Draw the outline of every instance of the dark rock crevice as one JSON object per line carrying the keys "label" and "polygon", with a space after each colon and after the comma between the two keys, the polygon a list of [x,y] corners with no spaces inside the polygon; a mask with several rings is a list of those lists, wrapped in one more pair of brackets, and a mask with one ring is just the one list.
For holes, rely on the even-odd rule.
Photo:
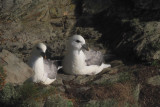
{"label": "dark rock crevice", "polygon": [[[97,31],[102,34],[101,38],[98,41],[103,43],[103,45],[106,45],[111,51],[119,56],[128,60],[135,61],[152,61],[156,59],[159,59],[158,55],[160,47],[155,46],[155,44],[159,45],[158,39],[160,35],[158,34],[159,23],[160,13],[159,15],[160,9],[156,6],[159,4],[155,4],[155,1],[146,2],[140,1],[125,0],[121,1],[115,0],[106,1],[100,0],[102,1],[95,2],[88,0],[87,1],[83,1],[82,7],[82,15],[76,18],[78,19],[76,24],[75,27],[91,27],[95,29]],[[152,39],[151,38],[155,38],[155,41]]]}

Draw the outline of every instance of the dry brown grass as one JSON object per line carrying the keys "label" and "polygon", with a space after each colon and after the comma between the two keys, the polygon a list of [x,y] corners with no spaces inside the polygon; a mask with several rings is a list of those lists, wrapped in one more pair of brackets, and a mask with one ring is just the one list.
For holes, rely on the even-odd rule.
{"label": "dry brown grass", "polygon": [[132,89],[133,91],[132,87],[133,88],[131,84],[130,83],[126,83],[122,84],[123,83],[118,83],[114,85],[113,88],[113,92],[116,91],[114,95],[116,99],[117,99],[119,103],[119,107],[123,106],[125,103],[126,102],[131,103],[129,104],[134,104],[135,102],[133,96],[133,94]]}
{"label": "dry brown grass", "polygon": [[140,98],[139,102],[140,102],[142,107],[159,107],[160,103],[160,99],[159,101],[160,97],[160,86],[145,85],[144,85],[140,93]]}
{"label": "dry brown grass", "polygon": [[[82,102],[86,102],[90,100],[99,100],[114,99],[118,101],[119,107],[124,106],[124,105],[126,102],[132,104],[136,103],[135,102],[133,97],[133,93],[132,84],[128,82],[124,83],[116,83],[111,86],[91,86],[91,88],[89,90],[85,91],[77,92],[76,89],[80,87],[75,87],[68,90],[68,92],[67,92],[69,96],[68,95],[69,99],[77,99],[76,102],[82,103]],[[75,104],[75,101],[73,101],[74,102]]]}
{"label": "dry brown grass", "polygon": [[133,104],[134,102],[133,94],[132,91],[132,87],[130,83],[122,83],[124,84],[120,83],[117,83],[112,86],[110,87],[107,86],[103,87],[95,87],[91,90],[87,91],[90,92],[91,92],[92,98],[93,99],[98,99],[96,100],[101,99],[113,98],[116,99],[119,103],[121,105],[122,105],[126,102],[130,102],[128,103]]}
{"label": "dry brown grass", "polygon": [[6,70],[4,70],[1,66],[0,68],[0,90],[2,90],[5,85],[6,81],[5,83],[6,74]]}

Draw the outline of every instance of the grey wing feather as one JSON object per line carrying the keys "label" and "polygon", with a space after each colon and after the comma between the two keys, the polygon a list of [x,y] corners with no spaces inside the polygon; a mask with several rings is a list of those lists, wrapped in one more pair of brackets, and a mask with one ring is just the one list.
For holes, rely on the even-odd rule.
{"label": "grey wing feather", "polygon": [[92,65],[101,65],[104,60],[103,59],[104,55],[99,51],[95,51],[90,49],[89,51],[84,51],[85,57],[86,55],[86,60],[87,66]]}
{"label": "grey wing feather", "polygon": [[56,63],[56,61],[52,60],[54,61],[50,60],[44,59],[44,69],[46,73],[47,71],[48,78],[53,79],[55,79],[57,74],[58,67]]}

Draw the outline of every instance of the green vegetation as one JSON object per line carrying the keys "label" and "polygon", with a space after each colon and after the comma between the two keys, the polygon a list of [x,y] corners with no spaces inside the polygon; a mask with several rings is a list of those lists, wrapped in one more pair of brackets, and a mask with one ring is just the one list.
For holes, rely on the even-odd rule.
{"label": "green vegetation", "polygon": [[19,94],[19,90],[16,90],[16,86],[15,88],[12,84],[6,84],[2,90],[0,92],[0,100],[1,104],[4,104],[6,106],[10,106],[15,104],[20,100],[18,99],[22,96]]}
{"label": "green vegetation", "polygon": [[73,105],[72,101],[68,101],[67,103],[67,107],[73,107]]}
{"label": "green vegetation", "polygon": [[47,107],[59,106],[68,107],[73,107],[73,102],[68,99],[60,95],[54,86],[46,86],[39,84],[30,83],[26,83],[26,84],[19,86],[15,86],[12,84],[6,84],[2,91],[0,93],[0,103],[4,105],[5,106],[11,106],[34,107],[38,107],[44,105],[44,102]]}
{"label": "green vegetation", "polygon": [[151,65],[156,67],[160,68],[160,60],[153,60],[151,63]]}
{"label": "green vegetation", "polygon": [[73,107],[73,104],[71,100],[70,102],[70,100],[66,98],[61,96],[60,94],[55,94],[57,95],[53,95],[48,98],[45,104],[46,107]]}
{"label": "green vegetation", "polygon": [[131,80],[131,73],[129,72],[121,72],[119,76],[118,82],[125,82]]}
{"label": "green vegetation", "polygon": [[20,92],[22,96],[23,100],[28,100],[29,99],[30,101],[31,98],[35,100],[42,99],[44,99],[48,96],[55,93],[55,87],[46,87],[42,85],[38,84],[30,83],[29,83],[22,85],[20,88]]}

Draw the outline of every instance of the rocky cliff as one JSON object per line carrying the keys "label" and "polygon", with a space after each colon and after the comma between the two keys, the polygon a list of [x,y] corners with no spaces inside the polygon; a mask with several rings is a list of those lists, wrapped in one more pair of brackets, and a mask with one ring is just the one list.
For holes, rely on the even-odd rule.
{"label": "rocky cliff", "polygon": [[[103,51],[105,53],[110,52],[116,56],[113,60],[107,62],[112,64],[112,68],[107,70],[96,76],[70,76],[59,73],[57,81],[48,87],[35,84],[30,84],[18,85],[7,83],[0,94],[0,103],[4,106],[35,106],[39,107],[43,106],[47,107],[58,106],[70,107],[71,106],[85,106],[89,107],[108,106],[132,106],[130,105],[139,106],[158,106],[160,102],[156,99],[160,97],[156,95],[160,92],[159,81],[160,38],[160,2],[157,0],[110,0],[22,0],[0,0],[0,52],[3,49],[7,50],[14,54],[20,59],[26,62],[33,46],[35,44],[39,42],[43,42],[47,44],[48,48],[47,52],[48,58],[53,59],[57,58],[61,60],[64,55],[65,49],[65,43],[68,37],[74,34],[81,34],[90,45],[94,49]],[[3,71],[4,65],[2,60],[0,60],[0,66],[3,66],[0,70]],[[140,64],[142,61],[150,64],[150,66]],[[14,62],[12,57],[9,62]],[[0,79],[0,84],[2,80],[4,86],[4,80]],[[17,67],[16,70],[22,70]],[[2,56],[3,52],[1,52]]]}
{"label": "rocky cliff", "polygon": [[[153,1],[139,0],[141,1],[125,0],[120,1],[116,0],[102,0],[98,1],[94,0],[63,0],[59,1],[53,0],[27,0],[23,1],[19,0],[1,0],[1,7],[0,11],[1,15],[1,44],[8,44],[2,47],[11,47],[13,46],[20,48],[28,48],[35,42],[42,41],[47,43],[53,49],[58,51],[53,53],[63,52],[64,44],[60,41],[65,41],[66,38],[74,33],[78,33],[82,35],[87,38],[94,37],[90,39],[95,39],[99,40],[108,46],[113,52],[122,57],[128,58],[141,60],[146,61],[152,61],[159,58],[159,20],[160,15],[159,14],[160,10],[158,6],[160,3],[157,1]],[[17,41],[18,39],[19,43],[12,43],[12,46],[11,46],[11,42]],[[50,45],[54,42],[54,48]]]}

